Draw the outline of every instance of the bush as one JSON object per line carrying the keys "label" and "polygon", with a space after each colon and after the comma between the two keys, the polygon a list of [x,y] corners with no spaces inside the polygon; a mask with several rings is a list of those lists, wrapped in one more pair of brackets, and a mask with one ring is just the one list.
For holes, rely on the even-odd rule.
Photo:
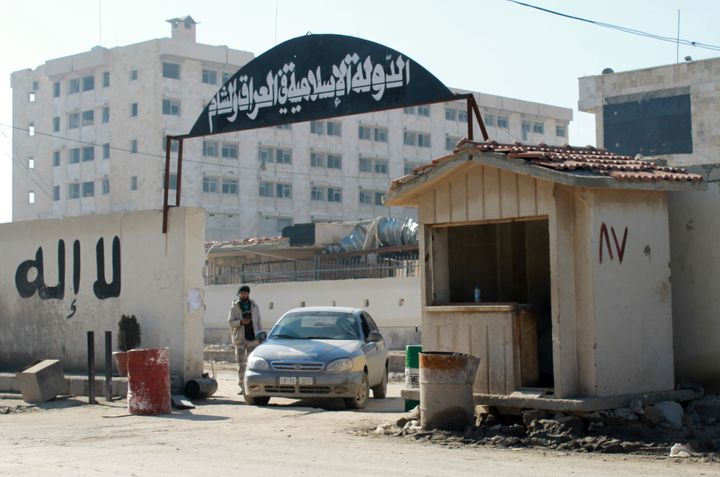
{"label": "bush", "polygon": [[122,351],[127,351],[139,347],[141,343],[141,335],[140,326],[135,316],[136,315],[122,315],[119,325],[118,342],[118,348]]}

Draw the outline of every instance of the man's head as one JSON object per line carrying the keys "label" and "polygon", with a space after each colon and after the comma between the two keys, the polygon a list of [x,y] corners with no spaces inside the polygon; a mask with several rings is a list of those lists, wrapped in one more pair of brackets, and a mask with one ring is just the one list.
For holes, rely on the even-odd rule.
{"label": "man's head", "polygon": [[249,298],[250,290],[249,286],[245,285],[244,285],[239,288],[238,293],[237,293],[241,300],[246,300]]}

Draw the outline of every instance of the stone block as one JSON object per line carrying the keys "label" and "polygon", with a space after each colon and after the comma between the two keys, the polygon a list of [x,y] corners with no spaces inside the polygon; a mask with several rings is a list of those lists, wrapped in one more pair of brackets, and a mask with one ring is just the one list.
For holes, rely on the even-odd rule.
{"label": "stone block", "polygon": [[60,361],[55,359],[48,359],[35,364],[23,371],[16,374],[19,388],[25,401],[31,403],[42,403],[54,398],[65,391],[66,386],[63,371]]}

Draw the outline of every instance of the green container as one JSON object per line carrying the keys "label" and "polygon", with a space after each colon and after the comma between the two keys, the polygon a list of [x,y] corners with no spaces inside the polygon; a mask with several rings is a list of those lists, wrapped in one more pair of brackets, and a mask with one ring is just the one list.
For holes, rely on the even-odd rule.
{"label": "green container", "polygon": [[405,367],[412,369],[419,369],[419,353],[422,352],[422,345],[406,345],[406,352]]}

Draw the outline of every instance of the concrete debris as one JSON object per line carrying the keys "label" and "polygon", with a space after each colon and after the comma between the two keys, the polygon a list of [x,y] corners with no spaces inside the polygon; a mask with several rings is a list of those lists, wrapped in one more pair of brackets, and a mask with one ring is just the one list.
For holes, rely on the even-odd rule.
{"label": "concrete debris", "polygon": [[679,403],[671,401],[665,401],[655,404],[653,407],[657,409],[661,414],[664,421],[666,423],[673,428],[682,428],[684,411],[682,407]]}
{"label": "concrete debris", "polygon": [[669,453],[670,457],[690,457],[691,453],[689,447],[683,444],[677,443],[672,446]]}

